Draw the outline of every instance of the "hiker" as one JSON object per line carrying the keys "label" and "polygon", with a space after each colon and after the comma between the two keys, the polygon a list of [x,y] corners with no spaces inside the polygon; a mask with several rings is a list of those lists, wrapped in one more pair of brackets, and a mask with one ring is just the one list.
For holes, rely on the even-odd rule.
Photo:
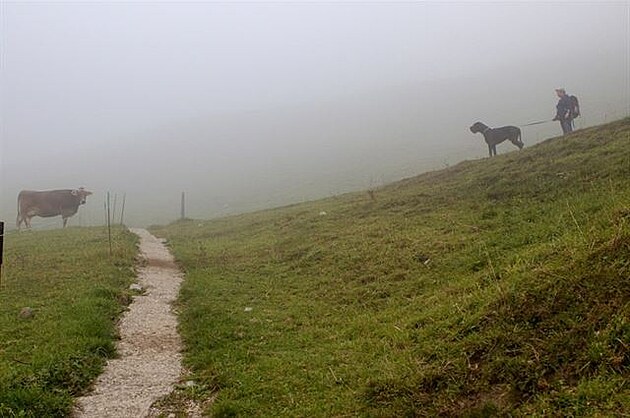
{"label": "hiker", "polygon": [[571,96],[567,94],[564,88],[554,89],[559,99],[558,103],[556,107],[557,111],[556,115],[552,121],[559,121],[564,135],[573,132],[573,119],[579,116],[579,107],[577,99],[575,96]]}

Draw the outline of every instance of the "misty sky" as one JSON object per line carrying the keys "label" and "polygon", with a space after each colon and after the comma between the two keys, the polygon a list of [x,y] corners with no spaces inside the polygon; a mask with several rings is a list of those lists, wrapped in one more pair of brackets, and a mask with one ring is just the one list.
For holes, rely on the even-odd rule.
{"label": "misty sky", "polygon": [[[473,135],[467,128],[478,119],[491,126],[516,125],[553,118],[557,99],[553,88],[564,87],[581,98],[583,115],[577,127],[585,127],[630,114],[630,2],[560,3],[460,2],[456,3],[310,2],[306,3],[264,2],[101,2],[17,3],[0,2],[1,67],[0,82],[0,217],[13,224],[18,190],[85,187],[96,192],[70,224],[102,222],[104,191],[127,195],[128,222],[139,224],[170,221],[178,217],[180,192],[187,191],[189,216],[203,218],[301,201],[375,186],[487,154],[481,135]],[[556,122],[523,128],[524,142],[530,145],[561,132]],[[516,150],[509,144],[501,144],[499,153]]]}

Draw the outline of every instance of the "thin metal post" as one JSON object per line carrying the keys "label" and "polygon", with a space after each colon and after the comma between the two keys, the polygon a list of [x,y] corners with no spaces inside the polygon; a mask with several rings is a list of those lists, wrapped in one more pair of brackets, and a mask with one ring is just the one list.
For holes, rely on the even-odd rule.
{"label": "thin metal post", "polygon": [[107,195],[107,219],[108,235],[109,247],[109,251],[110,257],[112,254],[112,247],[111,232],[111,228],[110,207],[110,193],[108,190]]}
{"label": "thin metal post", "polygon": [[112,214],[111,219],[112,224],[115,223],[116,216],[117,200],[117,193],[114,193],[113,198]]}
{"label": "thin metal post", "polygon": [[126,193],[124,193],[123,196],[121,211],[120,220],[120,225],[123,225],[124,213],[126,197]]}
{"label": "thin metal post", "polygon": [[4,231],[4,222],[0,220],[0,286],[2,283],[2,273],[3,255],[3,251]]}

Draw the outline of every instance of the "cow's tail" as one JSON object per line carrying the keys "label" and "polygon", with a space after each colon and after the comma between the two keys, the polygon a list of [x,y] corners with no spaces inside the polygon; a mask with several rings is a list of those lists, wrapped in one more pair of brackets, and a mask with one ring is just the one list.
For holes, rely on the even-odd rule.
{"label": "cow's tail", "polygon": [[21,196],[21,192],[18,196],[17,203],[17,209],[16,226],[18,230],[20,229],[21,219],[20,206]]}

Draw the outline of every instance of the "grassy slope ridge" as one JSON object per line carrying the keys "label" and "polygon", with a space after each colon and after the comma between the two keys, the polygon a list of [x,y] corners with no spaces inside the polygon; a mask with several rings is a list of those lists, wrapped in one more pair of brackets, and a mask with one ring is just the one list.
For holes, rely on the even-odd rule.
{"label": "grassy slope ridge", "polygon": [[[66,415],[71,411],[73,396],[83,393],[101,370],[106,358],[115,355],[115,321],[131,298],[126,290],[134,275],[132,268],[136,252],[134,235],[126,231],[115,233],[115,254],[110,259],[106,232],[101,228],[70,228],[63,230],[17,233],[6,235],[3,282],[0,293],[0,417],[20,416],[37,417]],[[33,309],[34,317],[27,319],[19,318],[20,309],[27,306]]]}
{"label": "grassy slope ridge", "polygon": [[215,416],[438,416],[448,416],[617,414],[630,409],[630,118],[489,159],[464,162],[448,169],[431,172],[378,189],[374,194],[360,193],[212,221],[187,221],[152,229],[167,238],[187,274],[180,298],[181,328],[186,344],[185,361],[202,385],[184,396],[217,397],[208,408]]}

